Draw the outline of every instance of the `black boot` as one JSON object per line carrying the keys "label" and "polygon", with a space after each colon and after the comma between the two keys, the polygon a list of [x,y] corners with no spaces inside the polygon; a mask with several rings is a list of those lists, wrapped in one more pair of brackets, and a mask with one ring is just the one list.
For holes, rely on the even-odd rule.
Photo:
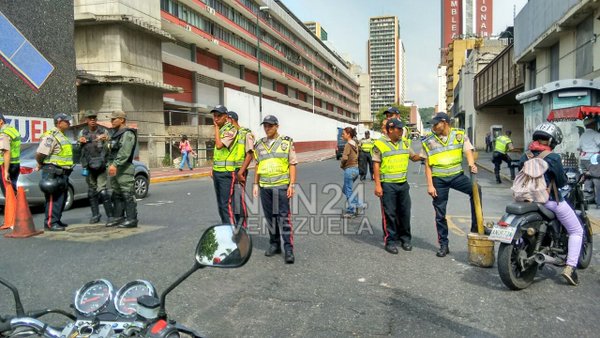
{"label": "black boot", "polygon": [[502,182],[499,174],[497,174],[495,175],[496,179],[496,183],[498,184],[501,184]]}
{"label": "black boot", "polygon": [[101,203],[102,203],[106,214],[107,220],[107,224],[113,223],[117,220],[114,216],[114,211],[113,202],[111,201],[111,197],[108,192],[107,190],[102,190],[99,194],[99,199]]}
{"label": "black boot", "polygon": [[89,221],[90,224],[94,224],[99,222],[101,217],[99,210],[99,198],[98,200],[99,195],[97,191],[95,190],[90,190],[92,189],[88,190],[88,197],[89,199],[92,212],[92,216]]}
{"label": "black boot", "polygon": [[138,222],[137,217],[137,203],[134,195],[130,193],[123,193],[125,203],[125,207],[126,219],[123,223],[119,224],[118,227],[123,228],[132,228],[137,227]]}
{"label": "black boot", "polygon": [[110,220],[106,223],[106,227],[113,227],[121,224],[124,220],[124,213],[125,207],[124,203],[125,203],[123,195],[115,192],[112,192],[112,201],[113,209],[112,220]]}

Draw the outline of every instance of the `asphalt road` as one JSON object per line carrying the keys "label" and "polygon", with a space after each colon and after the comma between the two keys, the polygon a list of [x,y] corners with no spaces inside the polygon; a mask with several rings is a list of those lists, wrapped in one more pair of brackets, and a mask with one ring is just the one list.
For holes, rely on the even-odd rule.
{"label": "asphalt road", "polygon": [[[433,209],[426,188],[423,173],[418,174],[419,164],[411,164],[410,175],[412,206],[413,251],[391,256],[383,250],[380,206],[373,193],[373,182],[362,183],[368,205],[365,216],[342,223],[340,216],[343,198],[336,199],[343,178],[338,161],[327,161],[299,165],[299,182],[307,198],[294,210],[296,265],[285,265],[281,256],[268,258],[262,254],[268,245],[268,237],[258,225],[261,219],[251,218],[254,252],[248,264],[240,269],[202,269],[181,284],[166,300],[170,316],[210,337],[355,336],[538,336],[553,337],[574,336],[589,337],[598,335],[600,306],[600,255],[595,253],[591,268],[580,272],[580,287],[567,286],[556,268],[544,267],[531,287],[520,292],[509,291],[500,281],[496,267],[484,269],[467,265],[468,198],[460,193],[451,191],[448,209],[452,226],[450,237],[450,255],[444,258],[434,256],[437,246]],[[133,230],[117,230],[94,226],[77,226],[89,218],[89,207],[82,205],[65,213],[63,220],[72,225],[68,233],[48,234],[25,240],[0,238],[0,275],[18,285],[26,310],[49,307],[68,309],[76,290],[87,281],[99,278],[110,279],[117,288],[131,280],[142,278],[153,282],[160,292],[192,266],[196,244],[204,229],[218,222],[212,181],[208,178],[152,185],[148,198],[138,202],[141,228]],[[488,220],[498,220],[510,199],[508,184],[496,185],[489,173],[481,172],[478,176],[483,189],[484,217]],[[11,313],[12,299],[8,292],[0,288],[0,313]],[[42,223],[42,215],[37,212],[34,219],[39,228]],[[54,323],[61,323],[62,317],[50,317]],[[250,209],[258,207],[249,201]]]}

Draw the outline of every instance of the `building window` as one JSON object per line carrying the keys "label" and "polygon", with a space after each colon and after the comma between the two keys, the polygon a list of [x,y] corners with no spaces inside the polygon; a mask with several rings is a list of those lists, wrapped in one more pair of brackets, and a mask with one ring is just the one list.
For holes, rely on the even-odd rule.
{"label": "building window", "polygon": [[536,60],[532,60],[534,61],[529,62],[527,66],[528,74],[528,89],[532,89],[536,88],[536,78],[537,74],[536,65]]}
{"label": "building window", "polygon": [[579,78],[583,77],[593,71],[593,46],[592,42],[594,38],[593,29],[593,16],[590,16],[578,25],[576,31],[576,77]]}
{"label": "building window", "polygon": [[550,81],[555,81],[559,80],[559,63],[560,59],[559,54],[559,43],[557,43],[550,48]]}

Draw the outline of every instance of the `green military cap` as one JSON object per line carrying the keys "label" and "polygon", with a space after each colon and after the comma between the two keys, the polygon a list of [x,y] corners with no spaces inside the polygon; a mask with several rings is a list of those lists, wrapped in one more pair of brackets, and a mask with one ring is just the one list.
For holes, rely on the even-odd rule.
{"label": "green military cap", "polygon": [[126,119],[127,116],[125,112],[121,111],[113,111],[111,115],[111,119],[121,118]]}
{"label": "green military cap", "polygon": [[96,111],[92,110],[86,110],[84,114],[85,119],[86,118],[91,117],[97,117],[98,113],[97,115]]}

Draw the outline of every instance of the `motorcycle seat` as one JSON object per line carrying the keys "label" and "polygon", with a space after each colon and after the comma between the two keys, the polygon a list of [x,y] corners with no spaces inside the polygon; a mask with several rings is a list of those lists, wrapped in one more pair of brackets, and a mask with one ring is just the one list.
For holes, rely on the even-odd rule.
{"label": "motorcycle seat", "polygon": [[522,215],[531,212],[540,212],[545,218],[549,220],[554,220],[555,216],[553,212],[543,206],[542,204],[530,202],[516,202],[509,204],[506,208],[506,212],[517,215]]}

